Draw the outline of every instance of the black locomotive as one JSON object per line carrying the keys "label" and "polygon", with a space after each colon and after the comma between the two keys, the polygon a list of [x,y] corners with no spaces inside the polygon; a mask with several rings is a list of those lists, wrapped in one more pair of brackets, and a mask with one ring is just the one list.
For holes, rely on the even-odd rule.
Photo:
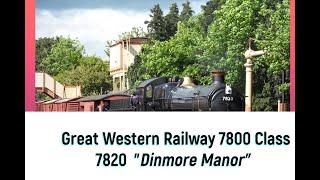
{"label": "black locomotive", "polygon": [[111,111],[125,110],[148,111],[244,111],[244,97],[237,89],[225,84],[224,79],[225,71],[213,71],[213,80],[212,84],[207,86],[195,85],[191,80],[191,78],[187,77],[181,79],[174,77],[170,78],[162,77],[152,78],[141,83],[138,87],[135,94],[130,98],[113,101],[108,102],[110,112]]}

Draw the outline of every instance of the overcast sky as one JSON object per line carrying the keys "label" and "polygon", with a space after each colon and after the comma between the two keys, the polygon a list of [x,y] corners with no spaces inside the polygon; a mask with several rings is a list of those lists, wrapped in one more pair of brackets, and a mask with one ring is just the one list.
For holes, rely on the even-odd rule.
{"label": "overcast sky", "polygon": [[[142,27],[146,32],[146,26],[143,21],[149,20],[150,9],[156,4],[159,3],[163,11],[167,13],[170,5],[174,2],[178,4],[180,13],[182,9],[182,4],[186,0],[157,0],[159,1],[153,0],[36,0],[36,38],[43,37],[52,37],[60,35],[73,38],[77,38],[84,46],[87,54],[92,55],[96,55],[104,59],[107,59],[104,51],[107,40],[114,40],[123,32],[130,31],[132,27]],[[201,5],[205,4],[207,0],[190,0],[192,9],[197,13],[201,11]]]}

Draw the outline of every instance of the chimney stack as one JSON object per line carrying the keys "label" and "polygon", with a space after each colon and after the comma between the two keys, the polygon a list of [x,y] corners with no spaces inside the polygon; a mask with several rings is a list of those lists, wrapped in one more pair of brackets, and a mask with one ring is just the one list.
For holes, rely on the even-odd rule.
{"label": "chimney stack", "polygon": [[224,83],[225,83],[224,79],[225,73],[225,71],[221,70],[216,70],[212,71],[213,80],[213,84]]}

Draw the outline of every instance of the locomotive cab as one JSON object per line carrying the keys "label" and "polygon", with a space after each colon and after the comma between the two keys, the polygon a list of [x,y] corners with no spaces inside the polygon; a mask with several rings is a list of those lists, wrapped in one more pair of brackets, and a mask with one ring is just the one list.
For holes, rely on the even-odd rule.
{"label": "locomotive cab", "polygon": [[145,111],[149,111],[152,110],[153,103],[154,90],[155,86],[167,83],[167,78],[163,77],[156,77],[158,78],[154,78],[144,81],[138,86],[137,91],[139,94],[139,100],[140,102],[138,106],[137,104],[137,110]]}

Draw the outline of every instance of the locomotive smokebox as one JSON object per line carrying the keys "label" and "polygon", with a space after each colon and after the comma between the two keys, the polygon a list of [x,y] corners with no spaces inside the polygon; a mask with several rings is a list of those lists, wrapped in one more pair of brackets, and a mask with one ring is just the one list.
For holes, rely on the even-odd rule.
{"label": "locomotive smokebox", "polygon": [[224,79],[225,77],[225,71],[221,70],[215,70],[213,71],[212,72],[213,80],[213,84],[225,83]]}

